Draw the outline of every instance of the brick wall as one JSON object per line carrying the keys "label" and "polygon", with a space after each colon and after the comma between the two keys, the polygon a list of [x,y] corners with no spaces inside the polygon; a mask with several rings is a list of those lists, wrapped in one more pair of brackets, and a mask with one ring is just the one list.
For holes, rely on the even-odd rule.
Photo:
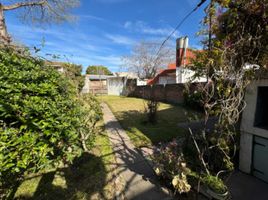
{"label": "brick wall", "polygon": [[[180,104],[184,102],[184,97],[183,92],[185,88],[185,84],[168,84],[164,85],[157,85],[149,86],[151,85],[141,86],[137,86],[135,89],[129,96],[131,96],[139,98],[149,98],[152,92],[154,92],[154,94],[155,98],[159,101],[171,103],[176,103]],[[189,88],[194,89],[196,86],[196,84],[192,84]]]}

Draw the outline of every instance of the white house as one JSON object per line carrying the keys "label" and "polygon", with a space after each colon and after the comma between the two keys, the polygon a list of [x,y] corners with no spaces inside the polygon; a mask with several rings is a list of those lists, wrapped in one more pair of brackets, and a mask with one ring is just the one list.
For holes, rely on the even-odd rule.
{"label": "white house", "polygon": [[199,50],[193,50],[188,48],[188,37],[182,37],[176,40],[176,63],[169,64],[167,69],[162,70],[152,79],[148,81],[148,84],[152,85],[153,84],[158,84],[162,85],[169,84],[183,83],[192,82],[206,82],[208,78],[204,77],[198,78],[194,78],[195,72],[187,67],[188,66],[192,64],[192,59],[196,58],[195,57],[195,53]]}

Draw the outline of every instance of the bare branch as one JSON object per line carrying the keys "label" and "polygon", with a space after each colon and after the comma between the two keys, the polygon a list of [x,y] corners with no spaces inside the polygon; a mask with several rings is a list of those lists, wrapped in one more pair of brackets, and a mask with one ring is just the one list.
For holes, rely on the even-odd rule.
{"label": "bare branch", "polygon": [[17,9],[23,7],[28,7],[41,6],[45,6],[43,5],[47,4],[47,1],[45,0],[41,0],[43,1],[33,2],[24,2],[16,3],[11,5],[7,5],[3,6],[3,10],[6,11]]}
{"label": "bare branch", "polygon": [[154,77],[158,72],[161,68],[166,68],[166,66],[175,60],[174,56],[174,52],[172,52],[172,49],[165,45],[157,55],[157,51],[160,44],[159,43],[151,42],[141,42],[136,44],[133,48],[131,55],[124,57],[123,60],[128,71],[131,71],[137,74],[139,78],[146,78],[146,79]]}
{"label": "bare branch", "polygon": [[205,162],[200,149],[194,136],[191,129],[189,127],[189,131],[193,140],[195,146],[199,156],[199,158],[208,176],[209,174],[210,176],[210,173]]}

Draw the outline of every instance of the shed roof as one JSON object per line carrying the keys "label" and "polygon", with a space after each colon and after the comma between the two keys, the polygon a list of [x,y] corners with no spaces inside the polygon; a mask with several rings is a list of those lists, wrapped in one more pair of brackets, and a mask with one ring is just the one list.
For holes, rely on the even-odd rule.
{"label": "shed roof", "polygon": [[86,75],[86,77],[90,80],[105,80],[110,77],[114,77],[115,76],[107,75]]}

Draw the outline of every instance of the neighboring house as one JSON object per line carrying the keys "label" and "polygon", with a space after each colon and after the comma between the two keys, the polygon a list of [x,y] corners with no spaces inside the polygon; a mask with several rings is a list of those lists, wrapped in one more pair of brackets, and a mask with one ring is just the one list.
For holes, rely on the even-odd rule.
{"label": "neighboring house", "polygon": [[165,85],[165,84],[186,83],[190,81],[193,82],[206,82],[207,80],[205,77],[197,79],[193,77],[195,73],[194,71],[193,71],[186,67],[192,65],[191,60],[195,58],[195,53],[197,50],[188,49],[188,39],[187,37],[183,37],[176,40],[176,63],[169,64],[167,69],[161,70],[154,78],[149,80],[148,83],[149,85],[158,84]]}
{"label": "neighboring house", "polygon": [[64,73],[66,71],[65,67],[66,63],[62,62],[51,61],[47,61],[46,63],[45,61],[45,65],[54,67],[55,69],[61,73]]}
{"label": "neighboring house", "polygon": [[107,79],[107,83],[108,95],[114,95],[118,96],[123,95],[127,95],[133,90],[134,90],[137,84],[137,82],[138,78],[136,74],[128,72],[117,72],[119,73],[114,73],[114,76]]}
{"label": "neighboring house", "polygon": [[137,78],[137,86],[142,86],[147,85],[148,79],[143,79]]}
{"label": "neighboring house", "polygon": [[268,75],[267,78],[263,78],[259,80],[252,82],[248,88],[245,96],[245,100],[247,105],[242,115],[242,118],[240,130],[241,129],[239,166],[240,170],[246,173],[249,173],[261,179],[266,182],[268,182]]}
{"label": "neighboring house", "polygon": [[82,90],[82,93],[102,94],[106,94],[108,93],[107,88],[107,79],[114,76],[106,75],[85,75],[85,84]]}
{"label": "neighboring house", "polygon": [[169,64],[168,69],[161,70],[153,79],[148,80],[148,85],[161,84],[159,85],[171,84],[175,84],[176,82],[176,65],[175,63],[173,64]]}

